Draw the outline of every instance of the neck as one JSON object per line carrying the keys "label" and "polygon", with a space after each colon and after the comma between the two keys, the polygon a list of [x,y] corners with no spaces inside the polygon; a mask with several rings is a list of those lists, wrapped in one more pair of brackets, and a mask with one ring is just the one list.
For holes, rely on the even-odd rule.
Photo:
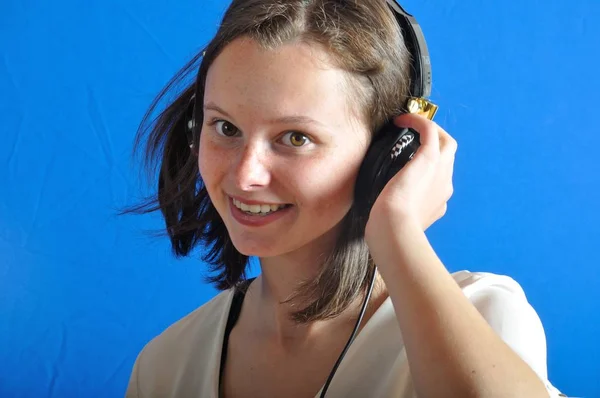
{"label": "neck", "polygon": [[[322,341],[327,336],[331,336],[340,333],[349,334],[356,322],[363,302],[362,297],[356,300],[338,316],[332,319],[322,320],[304,324],[299,324],[292,320],[290,315],[309,303],[287,302],[295,292],[300,281],[316,277],[320,269],[319,255],[307,256],[307,250],[303,250],[301,254],[297,253],[275,258],[266,258],[260,260],[262,273],[251,285],[247,295],[247,300],[251,302],[249,310],[254,320],[252,333],[258,338],[287,350],[296,350],[311,346],[316,341]],[[376,284],[362,324],[364,324],[387,297],[387,291],[378,273]]]}
{"label": "neck", "polygon": [[323,322],[315,322],[308,324],[299,324],[291,319],[291,314],[307,305],[297,299],[289,301],[295,293],[301,282],[316,278],[320,271],[325,251],[320,248],[314,248],[300,250],[281,256],[260,259],[261,274],[252,285],[256,285],[254,290],[255,300],[263,336],[269,340],[277,342],[283,345],[292,341],[307,340],[323,328]]}

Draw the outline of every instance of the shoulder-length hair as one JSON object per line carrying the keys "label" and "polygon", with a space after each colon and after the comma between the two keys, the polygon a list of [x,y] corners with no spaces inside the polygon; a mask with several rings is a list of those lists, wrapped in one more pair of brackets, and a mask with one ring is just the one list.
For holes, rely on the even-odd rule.
{"label": "shoulder-length hair", "polygon": [[[207,246],[202,258],[207,263],[212,274],[205,279],[220,290],[236,287],[245,280],[249,258],[236,250],[222,220],[210,200],[198,169],[196,153],[199,137],[194,135],[191,149],[186,129],[190,116],[190,105],[197,100],[195,122],[203,122],[202,105],[207,71],[215,59],[230,42],[241,37],[251,38],[267,50],[292,42],[317,43],[327,50],[334,65],[345,71],[349,77],[349,100],[360,113],[367,127],[375,132],[392,116],[402,111],[408,94],[410,57],[395,19],[385,0],[234,0],[226,11],[215,37],[175,75],[155,98],[141,121],[133,150],[139,149],[145,139],[144,164],[150,171],[159,166],[157,194],[149,200],[128,209],[123,213],[144,213],[161,210],[175,257],[186,256],[198,243]],[[290,316],[299,324],[337,316],[357,298],[364,296],[373,263],[364,240],[364,224],[354,205],[342,221],[341,233],[332,252],[323,257],[320,273],[316,278],[299,282],[296,292],[288,301],[298,309]],[[155,119],[150,120],[159,103],[175,90],[174,98]],[[193,82],[182,89],[176,89],[191,76]]]}

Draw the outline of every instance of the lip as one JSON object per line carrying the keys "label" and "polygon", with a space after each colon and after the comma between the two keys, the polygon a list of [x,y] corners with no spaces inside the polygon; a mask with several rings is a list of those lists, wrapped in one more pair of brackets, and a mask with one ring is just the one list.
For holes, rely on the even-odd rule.
{"label": "lip", "polygon": [[[253,227],[259,227],[267,225],[272,223],[280,219],[290,213],[293,206],[290,206],[272,213],[265,216],[255,216],[249,215],[244,212],[236,207],[233,202],[233,197],[230,197],[228,203],[229,201],[230,212],[233,218],[238,222],[243,225]],[[258,204],[262,202],[245,201],[244,203],[251,204]]]}
{"label": "lip", "polygon": [[229,195],[228,194],[229,198],[230,198],[234,199],[249,205],[259,205],[264,204],[273,205],[271,204],[277,205],[281,205],[286,203],[277,203],[265,201],[258,201],[246,199],[240,197]]}

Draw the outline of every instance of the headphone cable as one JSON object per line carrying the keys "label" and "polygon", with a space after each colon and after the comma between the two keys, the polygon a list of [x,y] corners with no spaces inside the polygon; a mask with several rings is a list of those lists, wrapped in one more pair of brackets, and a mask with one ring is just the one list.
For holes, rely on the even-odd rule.
{"label": "headphone cable", "polygon": [[372,292],[377,271],[376,265],[375,267],[374,265],[372,273],[369,287],[360,312],[359,316],[349,340],[346,345],[331,371],[325,384],[320,395],[320,398],[325,397],[326,392],[342,360],[356,336],[365,312],[366,312],[366,308]]}

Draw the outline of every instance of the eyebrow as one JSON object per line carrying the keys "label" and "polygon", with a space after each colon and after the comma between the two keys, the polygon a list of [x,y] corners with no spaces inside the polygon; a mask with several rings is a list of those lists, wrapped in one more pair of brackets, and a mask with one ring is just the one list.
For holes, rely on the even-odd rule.
{"label": "eyebrow", "polygon": [[[297,115],[292,115],[288,116],[285,116],[274,119],[269,120],[268,123],[273,124],[314,124],[324,128],[327,128],[324,124],[307,116]],[[231,119],[234,119],[228,113],[213,102],[209,102],[203,105],[204,111],[209,110],[213,110],[218,112]]]}

